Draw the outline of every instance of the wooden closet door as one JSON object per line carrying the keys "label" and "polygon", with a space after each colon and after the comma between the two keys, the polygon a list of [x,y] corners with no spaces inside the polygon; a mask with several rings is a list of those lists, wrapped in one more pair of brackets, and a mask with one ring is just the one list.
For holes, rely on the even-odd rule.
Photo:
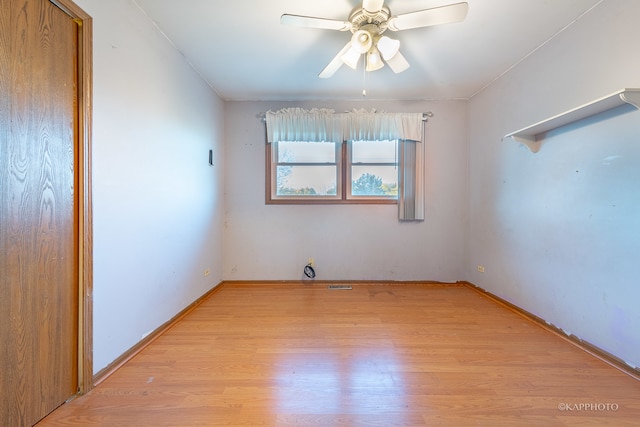
{"label": "wooden closet door", "polygon": [[31,426],[78,391],[78,279],[79,275],[77,171],[78,135],[78,26],[67,14],[47,0],[0,0],[0,317],[0,426]]}

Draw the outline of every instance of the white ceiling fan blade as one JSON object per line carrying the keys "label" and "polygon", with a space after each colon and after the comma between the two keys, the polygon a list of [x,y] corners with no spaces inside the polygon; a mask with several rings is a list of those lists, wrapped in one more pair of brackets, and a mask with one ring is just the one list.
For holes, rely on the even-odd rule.
{"label": "white ceiling fan blade", "polygon": [[388,27],[391,30],[396,31],[445,24],[463,21],[466,17],[468,10],[468,3],[463,2],[455,4],[433,8],[415,12],[400,15],[393,17],[389,20]]}
{"label": "white ceiling fan blade", "polygon": [[321,18],[303,16],[299,15],[283,14],[280,19],[281,24],[309,28],[314,28],[334,30],[345,31],[350,30],[352,25],[350,22]]}
{"label": "white ceiling fan blade", "polygon": [[386,61],[389,66],[392,70],[396,74],[404,71],[410,67],[409,63],[407,61],[401,53],[397,52],[394,56]]}
{"label": "white ceiling fan blade", "polygon": [[350,50],[351,46],[350,40],[343,48],[329,63],[321,72],[319,75],[320,78],[328,78],[332,76],[343,64],[342,57],[345,54]]}
{"label": "white ceiling fan blade", "polygon": [[363,4],[362,6],[365,11],[371,13],[375,14],[379,12],[382,8],[384,3],[384,0],[363,0]]}

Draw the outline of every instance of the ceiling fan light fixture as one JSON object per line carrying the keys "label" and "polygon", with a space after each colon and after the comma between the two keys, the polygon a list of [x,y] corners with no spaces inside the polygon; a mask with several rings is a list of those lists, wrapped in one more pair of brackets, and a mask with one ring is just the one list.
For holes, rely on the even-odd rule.
{"label": "ceiling fan light fixture", "polygon": [[382,59],[379,50],[374,47],[367,53],[366,60],[366,71],[374,71],[379,69],[383,67],[384,63]]}
{"label": "ceiling fan light fixture", "polygon": [[356,69],[361,55],[361,52],[356,48],[352,44],[350,48],[346,53],[341,56],[341,60],[347,65],[353,69]]}
{"label": "ceiling fan light fixture", "polygon": [[383,59],[387,61],[395,56],[399,52],[400,43],[398,40],[392,39],[386,36],[381,36],[376,45],[378,50],[382,55]]}
{"label": "ceiling fan light fixture", "polygon": [[354,32],[351,40],[352,48],[357,50],[359,54],[363,54],[369,51],[373,45],[373,39],[372,34],[368,31],[361,29],[355,32]]}

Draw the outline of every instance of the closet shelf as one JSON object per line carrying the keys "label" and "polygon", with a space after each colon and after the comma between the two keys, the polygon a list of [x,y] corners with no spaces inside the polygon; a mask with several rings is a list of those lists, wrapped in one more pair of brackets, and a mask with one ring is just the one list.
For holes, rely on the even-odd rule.
{"label": "closet shelf", "polygon": [[540,145],[545,133],[555,129],[623,105],[628,104],[640,109],[640,89],[636,88],[626,88],[609,95],[580,106],[542,121],[506,135],[503,140],[510,138],[525,145],[533,152],[538,152]]}

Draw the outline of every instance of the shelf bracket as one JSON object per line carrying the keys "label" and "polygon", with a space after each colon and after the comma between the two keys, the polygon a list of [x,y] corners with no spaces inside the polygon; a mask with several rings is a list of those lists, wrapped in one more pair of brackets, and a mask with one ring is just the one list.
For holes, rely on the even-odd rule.
{"label": "shelf bracket", "polygon": [[535,137],[529,137],[512,135],[507,137],[512,139],[515,141],[527,146],[532,153],[537,153],[539,150],[541,145],[541,141],[536,139]]}
{"label": "shelf bracket", "polygon": [[635,108],[640,109],[640,92],[627,90],[628,91],[623,91],[620,95],[621,100],[629,104],[634,106]]}

